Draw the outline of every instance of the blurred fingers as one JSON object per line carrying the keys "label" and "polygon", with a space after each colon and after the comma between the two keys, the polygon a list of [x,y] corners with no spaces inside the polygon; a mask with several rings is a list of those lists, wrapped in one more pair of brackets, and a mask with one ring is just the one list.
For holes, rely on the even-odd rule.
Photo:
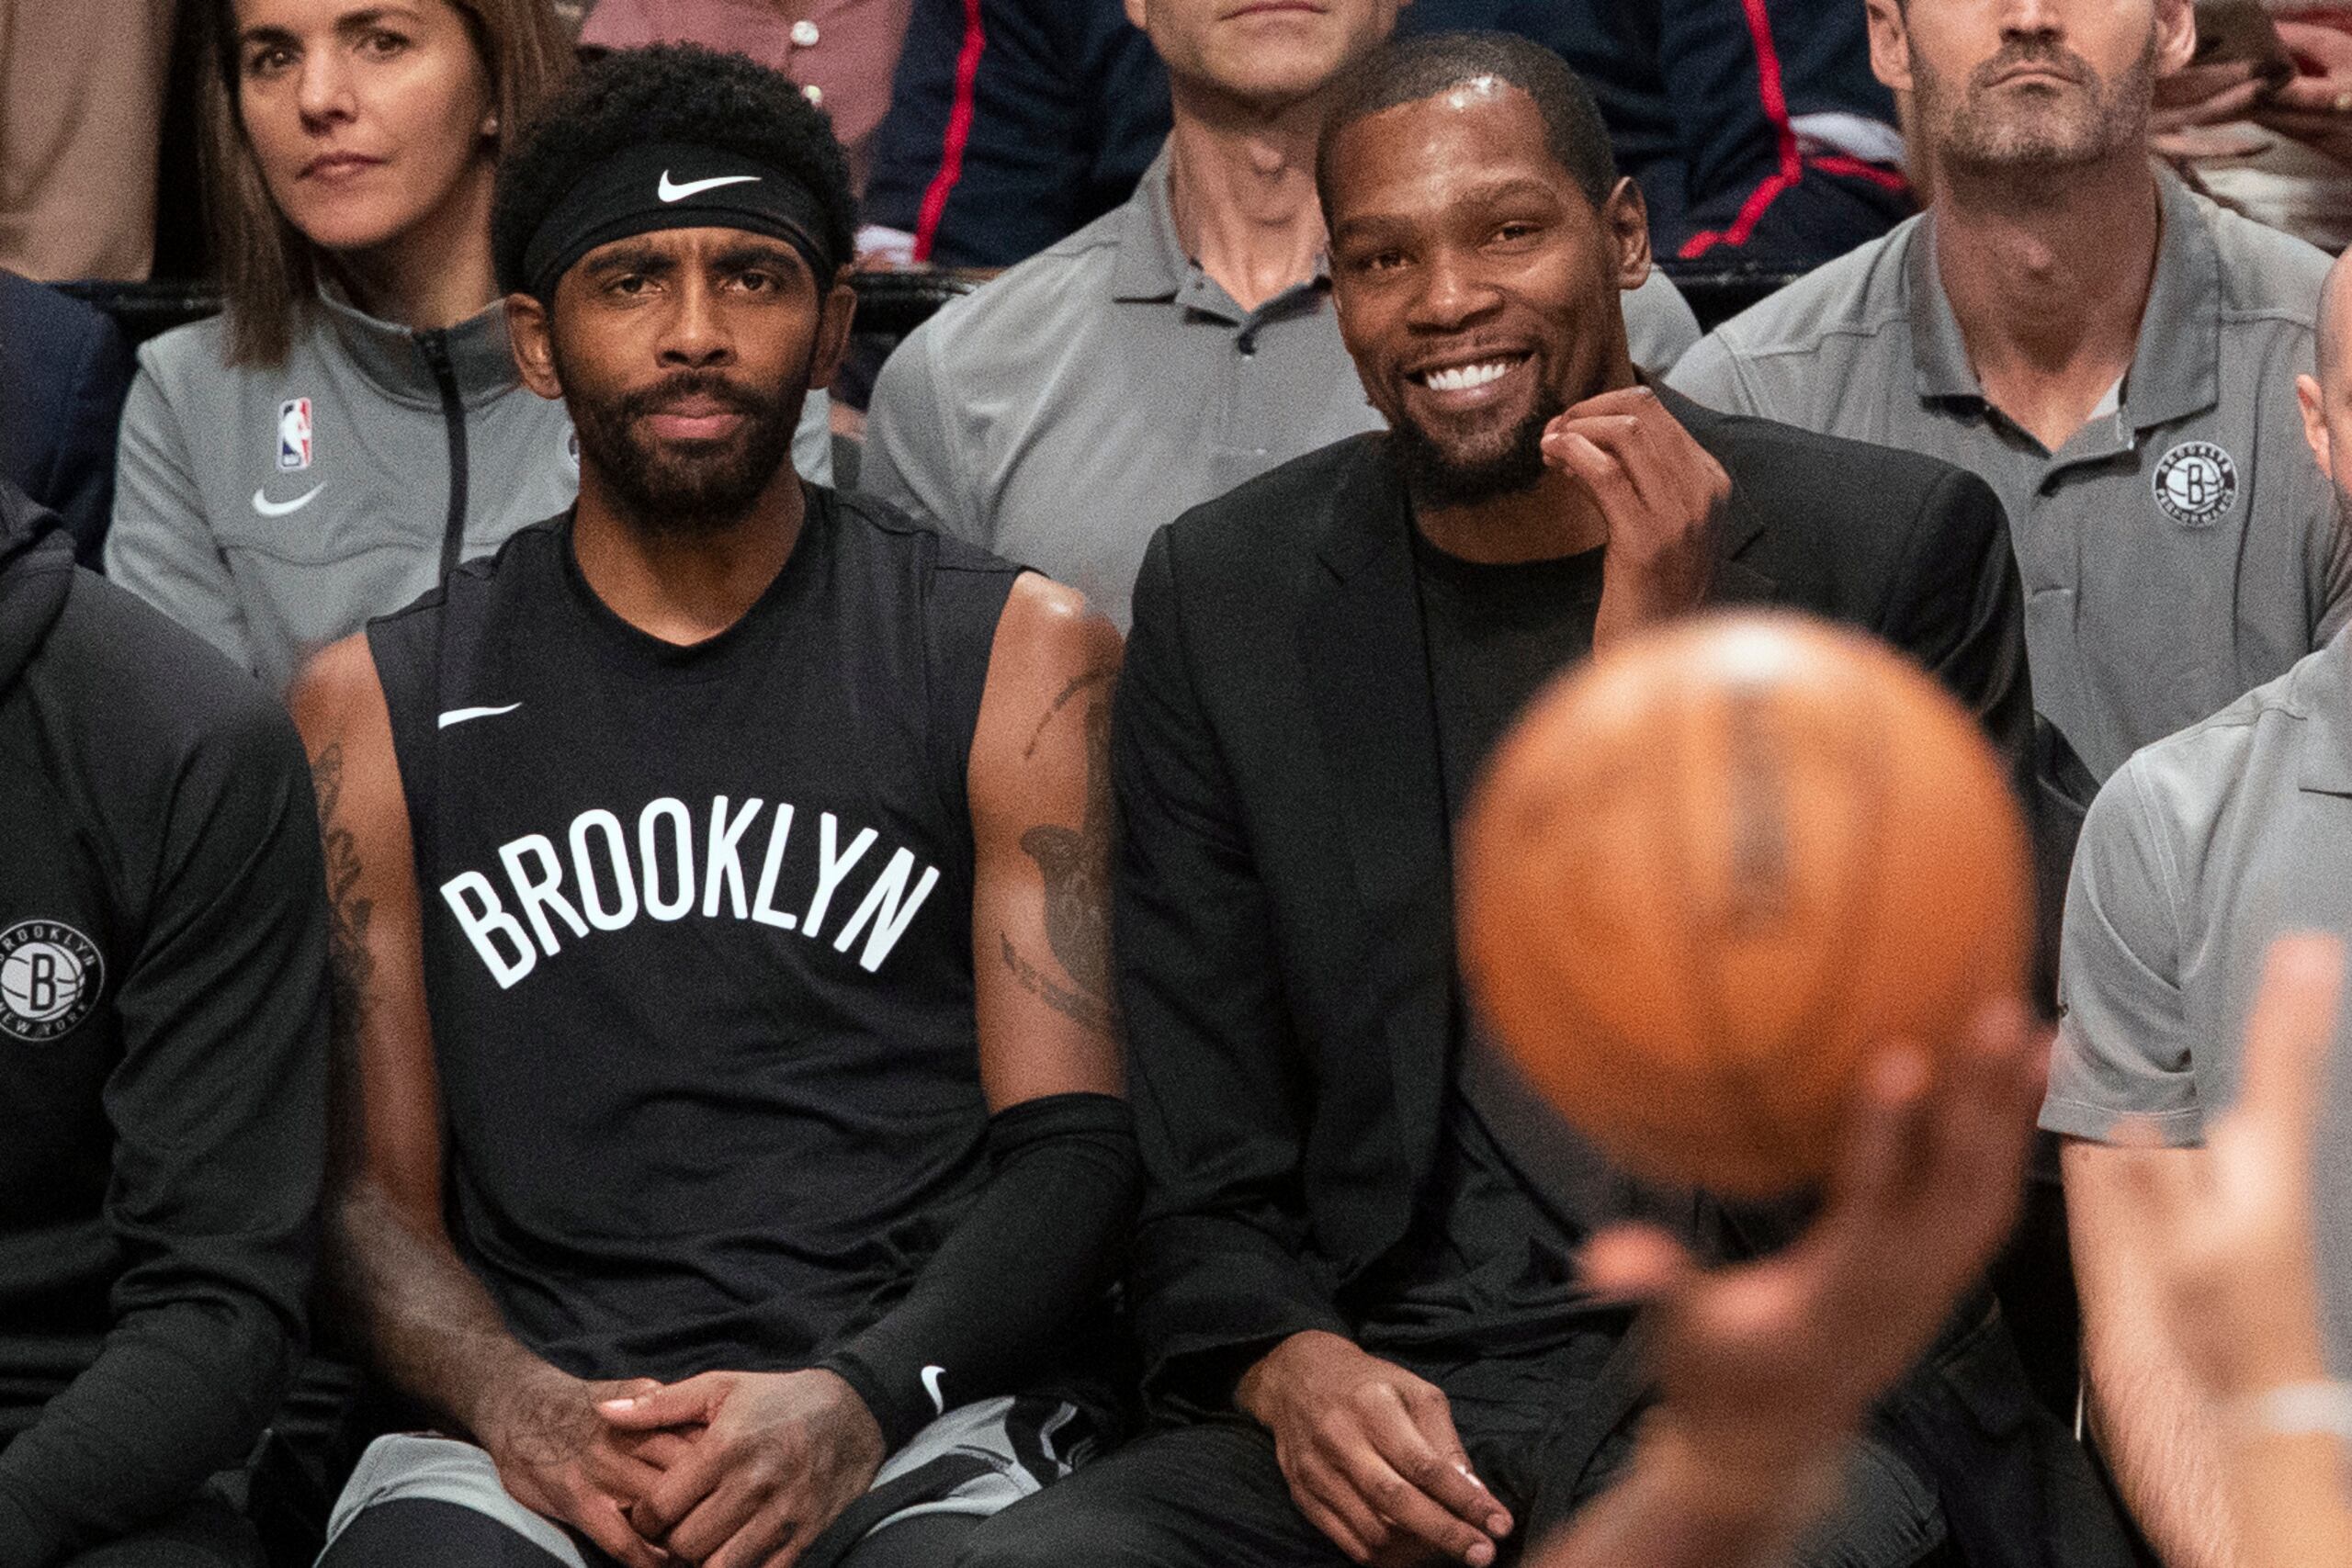
{"label": "blurred fingers", "polygon": [[1689,1252],[1669,1235],[1652,1226],[1627,1224],[1610,1226],[1592,1236],[1576,1257],[1579,1281],[1600,1297],[1628,1302],[1654,1301],[1668,1295],[1697,1272],[1698,1266]]}
{"label": "blurred fingers", "polygon": [[2317,1123],[2327,1053],[2335,1034],[2345,966],[2344,944],[2339,938],[2315,931],[2282,936],[2274,942],[2267,957],[2263,978],[2245,1030],[2242,1089],[2235,1113],[2243,1122],[2261,1128],[2288,1146],[2307,1151]]}

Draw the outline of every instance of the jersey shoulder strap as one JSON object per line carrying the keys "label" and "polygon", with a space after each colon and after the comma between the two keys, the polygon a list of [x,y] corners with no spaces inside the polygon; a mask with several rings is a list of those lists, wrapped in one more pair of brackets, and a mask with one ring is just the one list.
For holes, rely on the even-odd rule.
{"label": "jersey shoulder strap", "polygon": [[431,843],[430,827],[435,806],[435,741],[445,716],[472,699],[449,688],[450,672],[480,671],[485,637],[491,633],[499,603],[513,595],[544,594],[558,588],[568,513],[525,528],[509,537],[494,554],[464,563],[407,607],[368,622],[365,633],[385,701],[415,843]]}

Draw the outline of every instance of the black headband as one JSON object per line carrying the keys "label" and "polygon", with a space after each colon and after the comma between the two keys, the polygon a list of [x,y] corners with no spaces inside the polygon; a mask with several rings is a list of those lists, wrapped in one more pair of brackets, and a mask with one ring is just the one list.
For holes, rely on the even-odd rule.
{"label": "black headband", "polygon": [[775,166],[729,152],[687,144],[657,143],[621,150],[583,175],[538,222],[523,254],[523,281],[530,293],[549,301],[562,275],[591,250],[617,240],[665,229],[711,227],[738,229],[775,238],[790,245],[807,263],[820,292],[830,285],[841,262],[820,238],[829,226],[821,199],[801,179]]}

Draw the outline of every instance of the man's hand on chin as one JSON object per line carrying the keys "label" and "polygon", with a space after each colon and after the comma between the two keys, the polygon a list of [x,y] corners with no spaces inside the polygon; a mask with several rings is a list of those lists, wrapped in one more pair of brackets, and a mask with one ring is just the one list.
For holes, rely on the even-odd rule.
{"label": "man's hand on chin", "polygon": [[505,1382],[485,1396],[473,1415],[474,1434],[492,1459],[508,1495],[533,1511],[578,1529],[605,1551],[633,1568],[666,1568],[671,1555],[647,1540],[630,1522],[626,1511],[646,1495],[684,1450],[675,1434],[624,1432],[599,1416],[600,1403],[650,1393],[661,1386],[651,1380],[587,1382],[542,1365]]}
{"label": "man's hand on chin", "polygon": [[1715,531],[1731,492],[1729,476],[1645,386],[1599,394],[1574,405],[1549,423],[1541,440],[1546,464],[1572,477],[1591,495],[1607,526],[1602,595],[1593,633],[1596,652],[1643,626],[1688,612],[1700,604],[1712,580],[1715,558]]}
{"label": "man's hand on chin", "polygon": [[1279,1467],[1300,1512],[1356,1562],[1391,1568],[1453,1561],[1481,1568],[1495,1559],[1495,1542],[1512,1529],[1510,1515],[1475,1476],[1451,1420],[1449,1402],[1438,1387],[1331,1333],[1309,1331],[1291,1336],[1250,1368],[1236,1389],[1236,1404],[1273,1434]]}
{"label": "man's hand on chin", "polygon": [[646,1540],[659,1542],[673,1557],[708,1568],[786,1568],[846,1506],[868,1489],[885,1456],[883,1434],[874,1416],[847,1383],[830,1371],[811,1370],[785,1373],[708,1372],[673,1384],[623,1391],[596,1406],[598,1415],[616,1438],[685,1435],[660,1477],[630,1507],[628,1518]]}

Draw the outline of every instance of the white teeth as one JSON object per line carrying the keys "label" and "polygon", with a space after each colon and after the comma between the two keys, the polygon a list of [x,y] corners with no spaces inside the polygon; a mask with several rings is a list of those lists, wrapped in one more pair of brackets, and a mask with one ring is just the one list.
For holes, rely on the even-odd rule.
{"label": "white teeth", "polygon": [[1448,367],[1426,373],[1425,381],[1430,389],[1443,391],[1457,391],[1472,389],[1500,378],[1514,367],[1511,362],[1493,361],[1466,366]]}

